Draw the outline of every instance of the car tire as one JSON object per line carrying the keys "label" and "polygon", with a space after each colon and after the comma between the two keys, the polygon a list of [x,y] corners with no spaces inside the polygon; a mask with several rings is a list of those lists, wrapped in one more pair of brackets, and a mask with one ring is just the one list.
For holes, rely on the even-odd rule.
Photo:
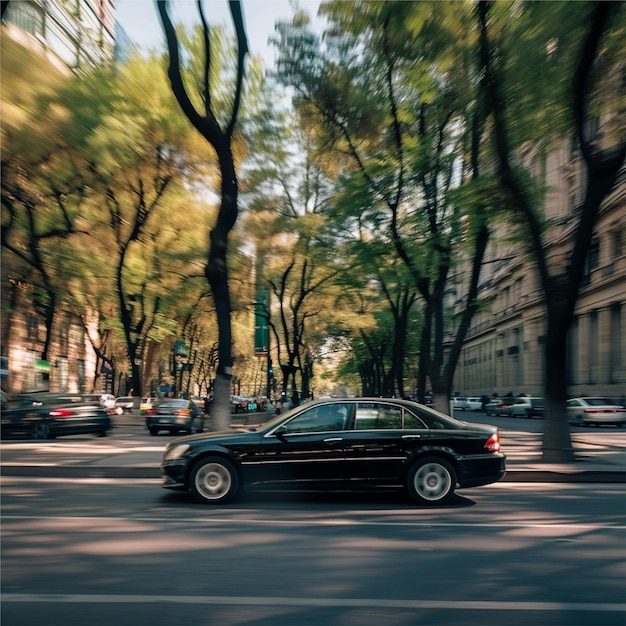
{"label": "car tire", "polygon": [[203,458],[196,462],[191,470],[189,483],[191,492],[195,500],[204,504],[224,504],[232,501],[236,496],[239,489],[239,475],[233,463],[222,457],[217,456]]}
{"label": "car tire", "polygon": [[439,457],[425,457],[414,463],[409,470],[407,475],[406,486],[410,496],[415,502],[423,504],[440,504],[450,499],[454,493],[457,478],[455,470],[449,462]]}
{"label": "car tire", "polygon": [[151,436],[156,436],[158,432],[158,429],[154,428],[150,428],[149,431]]}
{"label": "car tire", "polygon": [[36,439],[47,439],[52,438],[50,435],[50,430],[48,425],[42,422],[37,422],[33,424],[30,430],[30,434],[31,438]]}

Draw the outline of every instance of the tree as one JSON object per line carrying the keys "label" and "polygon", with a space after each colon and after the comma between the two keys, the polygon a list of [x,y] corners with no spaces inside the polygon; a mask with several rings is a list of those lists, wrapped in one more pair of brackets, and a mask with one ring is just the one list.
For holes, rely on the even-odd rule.
{"label": "tree", "polygon": [[[405,265],[413,283],[412,290],[421,295],[424,303],[424,335],[421,351],[421,397],[427,373],[431,378],[437,407],[447,412],[452,378],[464,332],[476,308],[477,288],[468,289],[466,311],[455,338],[456,349],[446,353],[444,336],[449,320],[444,297],[464,229],[466,207],[455,204],[451,191],[458,183],[458,171],[462,171],[463,149],[472,124],[475,89],[471,89],[472,69],[465,66],[468,47],[463,28],[466,23],[459,19],[456,32],[447,31],[453,7],[440,3],[434,12],[430,3],[359,3],[333,2],[323,5],[332,24],[325,37],[326,49],[322,49],[319,40],[306,30],[306,20],[302,15],[280,28],[279,77],[295,90],[295,103],[317,117],[327,149],[337,157],[346,188],[352,192],[336,211],[344,232],[367,230],[385,241]],[[469,283],[476,286],[489,231],[483,219],[483,227],[470,232],[482,234],[474,239],[474,272]],[[448,36],[453,43],[453,53],[440,45]]]}
{"label": "tree", "polygon": [[228,427],[230,420],[230,382],[233,364],[231,345],[232,337],[230,316],[231,308],[227,266],[228,236],[236,222],[238,209],[238,186],[233,149],[233,138],[241,100],[245,58],[248,48],[240,2],[230,1],[230,8],[237,37],[237,69],[230,117],[224,126],[220,125],[219,117],[214,107],[214,91],[217,87],[212,83],[211,68],[212,53],[211,46],[211,31],[203,13],[202,4],[198,2],[204,45],[204,70],[202,79],[200,99],[204,110],[199,111],[189,94],[183,78],[182,65],[177,35],[168,13],[168,1],[158,0],[157,7],[165,33],[169,57],[168,75],[173,92],[182,110],[193,125],[214,149],[218,159],[221,178],[220,205],[216,223],[210,234],[210,246],[205,273],[213,294],[219,332],[218,355],[218,367],[216,372],[213,423],[218,430]]}
{"label": "tree", "polygon": [[[545,300],[547,319],[545,350],[545,423],[543,439],[543,459],[548,462],[566,462],[574,459],[565,405],[567,386],[567,334],[572,320],[596,221],[603,201],[612,189],[626,156],[626,146],[623,135],[623,116],[621,135],[605,137],[604,145],[589,129],[593,126],[587,122],[594,111],[620,101],[618,94],[610,95],[620,87],[607,82],[613,68],[624,61],[616,56],[623,52],[624,20],[624,3],[553,3],[518,7],[521,11],[512,22],[515,36],[508,33],[504,20],[509,20],[511,7],[480,1],[476,7],[480,31],[480,53],[484,77],[484,88],[492,115],[494,149],[500,184],[508,195],[512,214],[523,225],[529,239]],[[538,142],[556,138],[548,124],[561,133],[571,132],[581,153],[587,173],[584,199],[579,211],[566,262],[560,265],[549,258],[540,204],[534,196],[526,174],[515,164],[515,151],[522,143],[521,137]],[[526,90],[524,78],[529,72],[528,57],[532,61],[533,76],[542,76],[542,81],[533,84],[530,91]],[[524,108],[517,107],[510,95],[516,91]],[[513,40],[517,46],[524,46],[524,55],[506,43]]]}
{"label": "tree", "polygon": [[6,86],[3,90],[3,134],[1,192],[2,212],[2,246],[9,255],[8,263],[14,284],[22,285],[30,298],[33,309],[43,318],[46,331],[41,358],[49,361],[53,329],[60,302],[67,291],[65,281],[67,266],[60,254],[63,242],[89,230],[83,214],[89,187],[86,162],[82,156],[71,149],[65,141],[60,126],[63,115],[55,105],[55,92],[63,88],[71,79],[48,64],[39,62],[25,49],[10,40],[3,41],[3,74]]}
{"label": "tree", "polygon": [[[193,185],[197,171],[202,169],[197,162],[197,147],[187,120],[179,111],[161,71],[162,63],[157,57],[146,59],[137,58],[123,67],[99,70],[76,79],[58,94],[57,101],[67,115],[60,127],[66,142],[85,161],[85,171],[91,178],[90,197],[83,213],[93,219],[94,227],[89,233],[101,253],[97,261],[100,273],[115,302],[114,312],[118,329],[126,347],[128,368],[131,373],[129,384],[135,396],[143,393],[143,363],[150,337],[166,331],[174,334],[170,304],[186,300],[179,295],[194,281],[180,282],[179,276],[189,277],[200,235],[192,229],[201,219],[187,189]],[[88,260],[82,267],[84,277],[96,268]],[[177,210],[185,203],[186,211]],[[84,253],[78,248],[76,255]]]}

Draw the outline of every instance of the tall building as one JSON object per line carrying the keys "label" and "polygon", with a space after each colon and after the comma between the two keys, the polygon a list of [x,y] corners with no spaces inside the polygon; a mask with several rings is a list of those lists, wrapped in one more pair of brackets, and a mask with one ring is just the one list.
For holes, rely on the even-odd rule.
{"label": "tall building", "polygon": [[[481,278],[480,296],[487,305],[475,317],[466,338],[455,376],[454,389],[464,395],[521,394],[542,395],[544,379],[544,346],[546,327],[546,315],[537,270],[523,243],[512,241],[501,228],[495,232]],[[622,168],[618,181],[603,205],[595,228],[568,342],[568,393],[606,396],[624,401],[626,397],[626,168]],[[553,266],[564,261],[572,239],[584,188],[584,170],[581,155],[564,141],[545,158],[536,158],[537,167],[532,168],[539,186],[543,183],[548,190],[545,205],[545,217],[550,225],[545,232],[549,261]],[[538,155],[527,154],[527,164]]]}
{"label": "tall building", "polygon": [[25,46],[39,51],[60,67],[78,70],[87,66],[97,66],[113,60],[115,45],[115,8],[112,0],[11,0],[3,19],[8,35]]}
{"label": "tall building", "polygon": [[[32,286],[27,274],[20,270],[19,262],[12,268],[12,259],[3,254],[1,287],[2,291],[3,322],[0,337],[0,372],[2,389],[10,392],[43,389],[63,391],[90,391],[96,378],[97,358],[89,340],[83,320],[60,307],[51,335],[48,360],[41,359],[46,336],[43,319],[34,302]],[[62,72],[78,72],[113,62],[116,49],[116,37],[115,8],[112,0],[9,0],[2,17],[2,37],[8,37],[20,46],[44,57]],[[98,325],[92,314],[87,320],[87,326],[93,329]]]}

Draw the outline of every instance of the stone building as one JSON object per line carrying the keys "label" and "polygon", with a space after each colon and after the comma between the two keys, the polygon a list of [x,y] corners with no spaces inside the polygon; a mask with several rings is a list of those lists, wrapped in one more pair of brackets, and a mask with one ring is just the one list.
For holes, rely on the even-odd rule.
{"label": "stone building", "polygon": [[[506,228],[501,226],[496,230],[481,277],[480,297],[489,304],[475,317],[466,338],[455,376],[454,389],[463,395],[521,394],[542,395],[544,374],[545,310],[536,268],[521,244],[507,240]],[[606,396],[624,401],[626,394],[626,169],[623,168],[616,185],[602,207],[595,229],[573,322],[569,330],[568,377],[568,393]],[[569,248],[583,191],[583,165],[580,156],[566,141],[541,162],[543,170],[538,179],[548,190],[544,213],[550,224],[546,236],[550,265],[558,264]]]}
{"label": "stone building", "polygon": [[[33,287],[17,264],[13,267],[11,258],[3,253],[2,266],[2,330],[0,334],[1,382],[3,390],[13,392],[49,389],[55,391],[90,391],[98,380],[99,365],[88,335],[88,330],[97,328],[97,319],[83,320],[60,307],[50,335],[49,357],[45,361],[41,358],[46,334],[42,316],[37,313],[33,298]],[[2,18],[2,37],[39,54],[62,72],[76,71],[112,62],[116,53],[116,34],[115,9],[113,0],[21,0],[9,2]]]}

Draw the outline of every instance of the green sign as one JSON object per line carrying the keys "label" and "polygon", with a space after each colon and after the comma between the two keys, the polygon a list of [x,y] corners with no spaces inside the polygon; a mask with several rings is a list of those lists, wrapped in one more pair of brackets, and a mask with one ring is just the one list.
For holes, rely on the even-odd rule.
{"label": "green sign", "polygon": [[46,373],[50,373],[51,367],[50,362],[49,362],[45,360],[36,360],[35,363],[35,370],[39,372]]}
{"label": "green sign", "polygon": [[179,340],[177,340],[175,344],[175,346],[174,351],[176,356],[187,357],[188,355],[188,347],[183,341]]}

